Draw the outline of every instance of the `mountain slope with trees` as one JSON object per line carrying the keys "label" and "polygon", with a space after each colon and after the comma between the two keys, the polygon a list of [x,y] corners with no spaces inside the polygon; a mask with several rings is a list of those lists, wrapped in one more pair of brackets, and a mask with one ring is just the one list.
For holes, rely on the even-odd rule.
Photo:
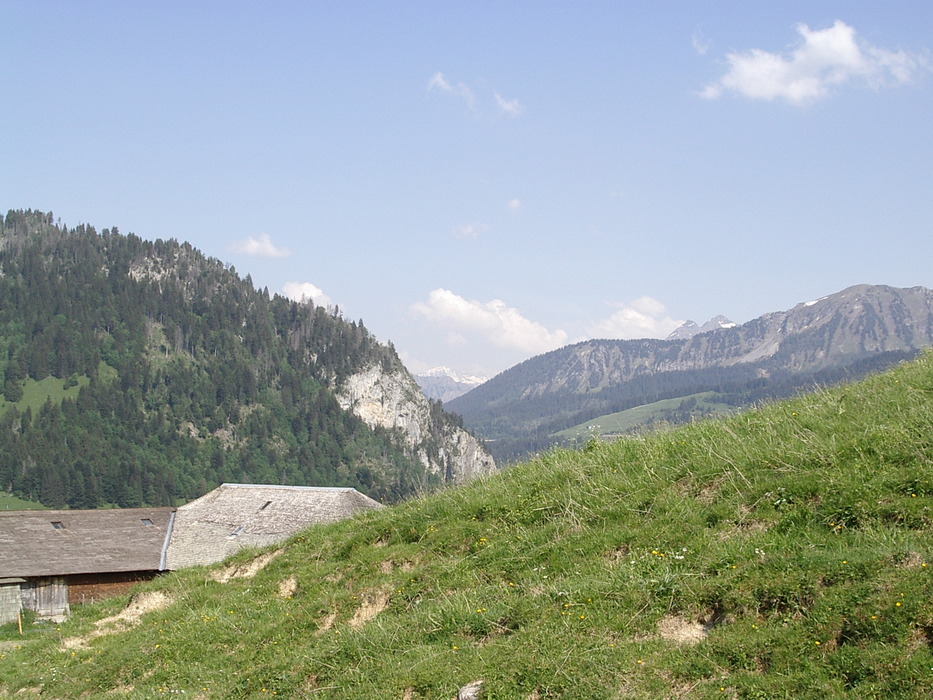
{"label": "mountain slope with trees", "polygon": [[432,409],[432,426],[425,426],[425,444],[411,446],[397,431],[369,425],[338,404],[336,393],[348,378],[370,366],[407,375],[393,347],[379,343],[360,322],[346,322],[338,311],[296,302],[254,288],[249,276],[239,278],[235,269],[176,240],[147,241],[113,228],[98,232],[88,224],[70,228],[54,221],[51,213],[12,210],[2,220],[0,244],[0,489],[54,507],[167,505],[195,497],[224,481],[354,487],[378,499],[395,500],[445,480],[415,453],[442,451],[445,430],[460,430],[455,416]]}

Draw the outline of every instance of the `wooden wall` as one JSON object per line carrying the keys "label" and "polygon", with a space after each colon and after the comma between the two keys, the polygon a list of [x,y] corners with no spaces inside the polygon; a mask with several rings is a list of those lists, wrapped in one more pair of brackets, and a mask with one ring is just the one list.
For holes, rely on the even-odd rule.
{"label": "wooden wall", "polygon": [[68,600],[68,585],[64,577],[41,577],[27,580],[21,587],[22,601],[23,608],[35,611],[39,617],[58,619],[64,618],[70,611]]}
{"label": "wooden wall", "polygon": [[10,582],[0,583],[0,624],[5,624],[17,621],[21,607],[21,581],[10,581]]}
{"label": "wooden wall", "polygon": [[103,599],[118,596],[125,593],[137,583],[153,579],[158,572],[127,572],[121,573],[74,575],[68,577],[68,602],[72,605],[92,602]]}

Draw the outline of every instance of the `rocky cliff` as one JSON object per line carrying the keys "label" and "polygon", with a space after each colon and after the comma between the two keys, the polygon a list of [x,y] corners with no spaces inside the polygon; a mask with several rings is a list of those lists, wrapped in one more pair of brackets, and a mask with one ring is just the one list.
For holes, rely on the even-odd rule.
{"label": "rocky cliff", "polygon": [[403,369],[385,370],[381,364],[375,364],[347,378],[337,390],[337,400],[342,409],[351,411],[371,427],[379,427],[400,432],[405,442],[430,473],[438,475],[447,483],[460,483],[475,476],[492,472],[496,467],[493,458],[476,438],[461,427],[450,415],[443,412],[438,404],[428,400],[409,373]]}

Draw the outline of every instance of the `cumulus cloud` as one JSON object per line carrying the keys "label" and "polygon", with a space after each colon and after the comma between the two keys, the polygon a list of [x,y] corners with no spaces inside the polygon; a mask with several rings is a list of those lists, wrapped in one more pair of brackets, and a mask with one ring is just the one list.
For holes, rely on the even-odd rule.
{"label": "cumulus cloud", "polygon": [[514,211],[518,211],[522,205],[521,201],[517,198],[512,198],[514,199],[509,200],[508,205],[509,210]]}
{"label": "cumulus cloud", "polygon": [[922,55],[878,48],[858,39],[854,28],[837,19],[831,28],[812,30],[805,24],[798,24],[796,29],[800,37],[798,44],[791,52],[782,54],[757,49],[727,54],[729,68],[725,75],[702,90],[701,97],[715,99],[728,92],[751,98],[768,100],[783,99],[793,104],[803,104],[826,96],[832,88],[860,80],[874,88],[910,82],[919,70],[929,68],[929,62]]}
{"label": "cumulus cloud", "polygon": [[478,336],[498,347],[533,354],[539,354],[566,345],[568,338],[567,332],[559,329],[550,331],[540,324],[526,318],[516,309],[497,299],[486,302],[466,299],[447,289],[439,288],[430,292],[427,301],[414,304],[411,311],[448,331],[448,342],[462,345],[469,336]]}
{"label": "cumulus cloud", "polygon": [[250,235],[244,240],[233,243],[231,247],[234,252],[247,255],[263,257],[279,258],[288,256],[292,253],[286,248],[279,248],[273,244],[268,234],[263,233],[256,237]]}
{"label": "cumulus cloud", "polygon": [[662,302],[648,296],[642,296],[627,304],[616,304],[617,308],[611,315],[590,325],[587,333],[594,338],[625,339],[648,338],[664,338],[685,322],[671,318]]}
{"label": "cumulus cloud", "polygon": [[283,292],[286,297],[303,303],[312,302],[317,306],[328,307],[333,306],[333,302],[330,297],[325,294],[322,289],[309,282],[288,282],[283,285]]}

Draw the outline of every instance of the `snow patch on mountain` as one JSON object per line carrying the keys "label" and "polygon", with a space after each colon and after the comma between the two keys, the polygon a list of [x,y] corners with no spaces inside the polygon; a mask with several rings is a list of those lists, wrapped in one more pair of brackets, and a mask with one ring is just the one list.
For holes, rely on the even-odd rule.
{"label": "snow patch on mountain", "polygon": [[487,381],[488,377],[463,374],[451,368],[442,366],[430,369],[419,375],[413,376],[425,395],[430,398],[444,402],[449,401],[468,392]]}
{"label": "snow patch on mountain", "polygon": [[731,321],[726,317],[722,315],[717,315],[705,323],[701,326],[691,320],[687,321],[667,336],[666,340],[676,340],[687,339],[699,334],[715,330],[733,328],[738,325]]}

